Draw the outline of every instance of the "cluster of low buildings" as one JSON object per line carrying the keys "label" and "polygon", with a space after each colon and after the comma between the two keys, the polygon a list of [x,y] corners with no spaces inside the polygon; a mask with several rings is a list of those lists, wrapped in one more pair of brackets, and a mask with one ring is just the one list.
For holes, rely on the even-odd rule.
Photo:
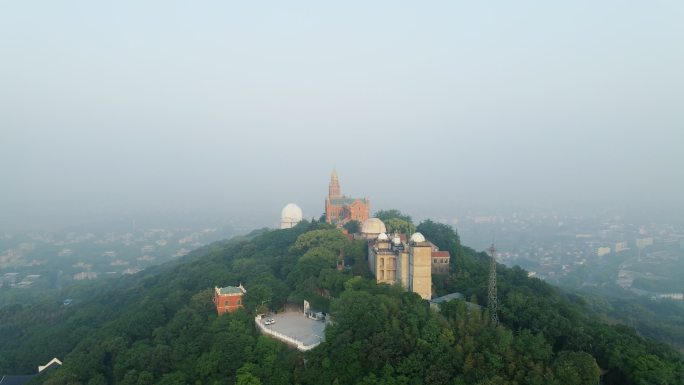
{"label": "cluster of low buildings", "polygon": [[430,300],[432,296],[432,274],[448,274],[450,261],[450,255],[448,251],[440,251],[438,247],[429,241],[418,231],[407,238],[406,234],[395,233],[388,235],[385,224],[379,218],[369,218],[363,223],[360,235],[368,241],[368,261],[370,270],[378,283],[399,284],[409,291],[419,294],[423,299]]}
{"label": "cluster of low buildings", "polygon": [[[448,251],[441,250],[420,233],[408,234],[388,233],[386,226],[379,218],[369,218],[370,202],[369,198],[355,198],[342,195],[337,171],[333,170],[330,178],[328,194],[325,200],[325,218],[327,222],[341,227],[353,220],[362,224],[360,233],[351,236],[368,240],[368,259],[369,267],[378,283],[398,284],[428,300],[432,297],[432,276],[438,274],[448,274],[451,256]],[[303,219],[302,210],[295,203],[288,203],[281,212],[281,229],[292,228]]]}

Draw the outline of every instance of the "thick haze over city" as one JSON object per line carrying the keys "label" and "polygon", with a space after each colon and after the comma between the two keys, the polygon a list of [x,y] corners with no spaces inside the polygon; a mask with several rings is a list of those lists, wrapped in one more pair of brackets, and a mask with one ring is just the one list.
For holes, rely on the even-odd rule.
{"label": "thick haze over city", "polygon": [[337,168],[343,193],[371,198],[371,210],[394,207],[418,217],[456,218],[471,210],[535,209],[592,211],[610,209],[677,219],[683,213],[684,179],[684,74],[684,3],[677,1],[374,2],[342,3],[312,2],[94,2],[0,1],[0,230],[69,226],[81,223],[162,215],[237,219],[268,227],[277,223],[281,207],[292,201],[302,206],[306,218],[321,216],[331,170]]}

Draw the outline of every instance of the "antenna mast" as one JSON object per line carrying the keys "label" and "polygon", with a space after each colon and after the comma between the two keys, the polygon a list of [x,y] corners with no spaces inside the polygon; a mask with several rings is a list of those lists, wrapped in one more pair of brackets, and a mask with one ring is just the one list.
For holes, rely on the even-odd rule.
{"label": "antenna mast", "polygon": [[498,321],[499,323],[497,312],[498,312],[497,289],[496,259],[496,249],[493,243],[488,250],[490,257],[490,270],[489,275],[488,298],[488,309],[490,314],[491,320],[494,324],[494,325],[498,325]]}

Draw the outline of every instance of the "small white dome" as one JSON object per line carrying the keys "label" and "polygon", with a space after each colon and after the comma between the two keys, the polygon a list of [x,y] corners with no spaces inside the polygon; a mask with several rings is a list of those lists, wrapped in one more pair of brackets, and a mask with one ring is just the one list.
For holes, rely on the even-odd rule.
{"label": "small white dome", "polygon": [[301,221],[303,217],[302,211],[300,207],[293,203],[289,203],[282,209],[281,214],[281,219],[289,219],[295,221]]}
{"label": "small white dome", "polygon": [[363,222],[361,232],[364,234],[374,234],[387,233],[386,228],[384,223],[380,219],[376,218],[370,218]]}
{"label": "small white dome", "polygon": [[384,241],[388,240],[388,238],[387,234],[383,232],[378,235],[377,240]]}
{"label": "small white dome", "polygon": [[410,241],[413,242],[417,243],[421,243],[426,241],[425,237],[421,234],[422,233],[417,232],[410,237]]}
{"label": "small white dome", "polygon": [[399,245],[401,243],[401,239],[399,237],[395,236],[396,237],[392,238],[392,243],[395,245]]}
{"label": "small white dome", "polygon": [[289,203],[282,209],[281,214],[281,227],[282,229],[294,227],[298,223],[302,220],[303,216],[301,208],[297,205],[293,203]]}

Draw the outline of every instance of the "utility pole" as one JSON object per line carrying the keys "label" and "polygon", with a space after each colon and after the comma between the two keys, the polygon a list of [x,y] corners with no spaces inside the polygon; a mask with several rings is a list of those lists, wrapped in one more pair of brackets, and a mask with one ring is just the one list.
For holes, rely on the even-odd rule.
{"label": "utility pole", "polygon": [[488,297],[488,310],[490,314],[491,321],[497,326],[499,321],[498,319],[497,286],[496,259],[496,249],[493,243],[488,250],[490,255],[490,270],[489,274]]}

